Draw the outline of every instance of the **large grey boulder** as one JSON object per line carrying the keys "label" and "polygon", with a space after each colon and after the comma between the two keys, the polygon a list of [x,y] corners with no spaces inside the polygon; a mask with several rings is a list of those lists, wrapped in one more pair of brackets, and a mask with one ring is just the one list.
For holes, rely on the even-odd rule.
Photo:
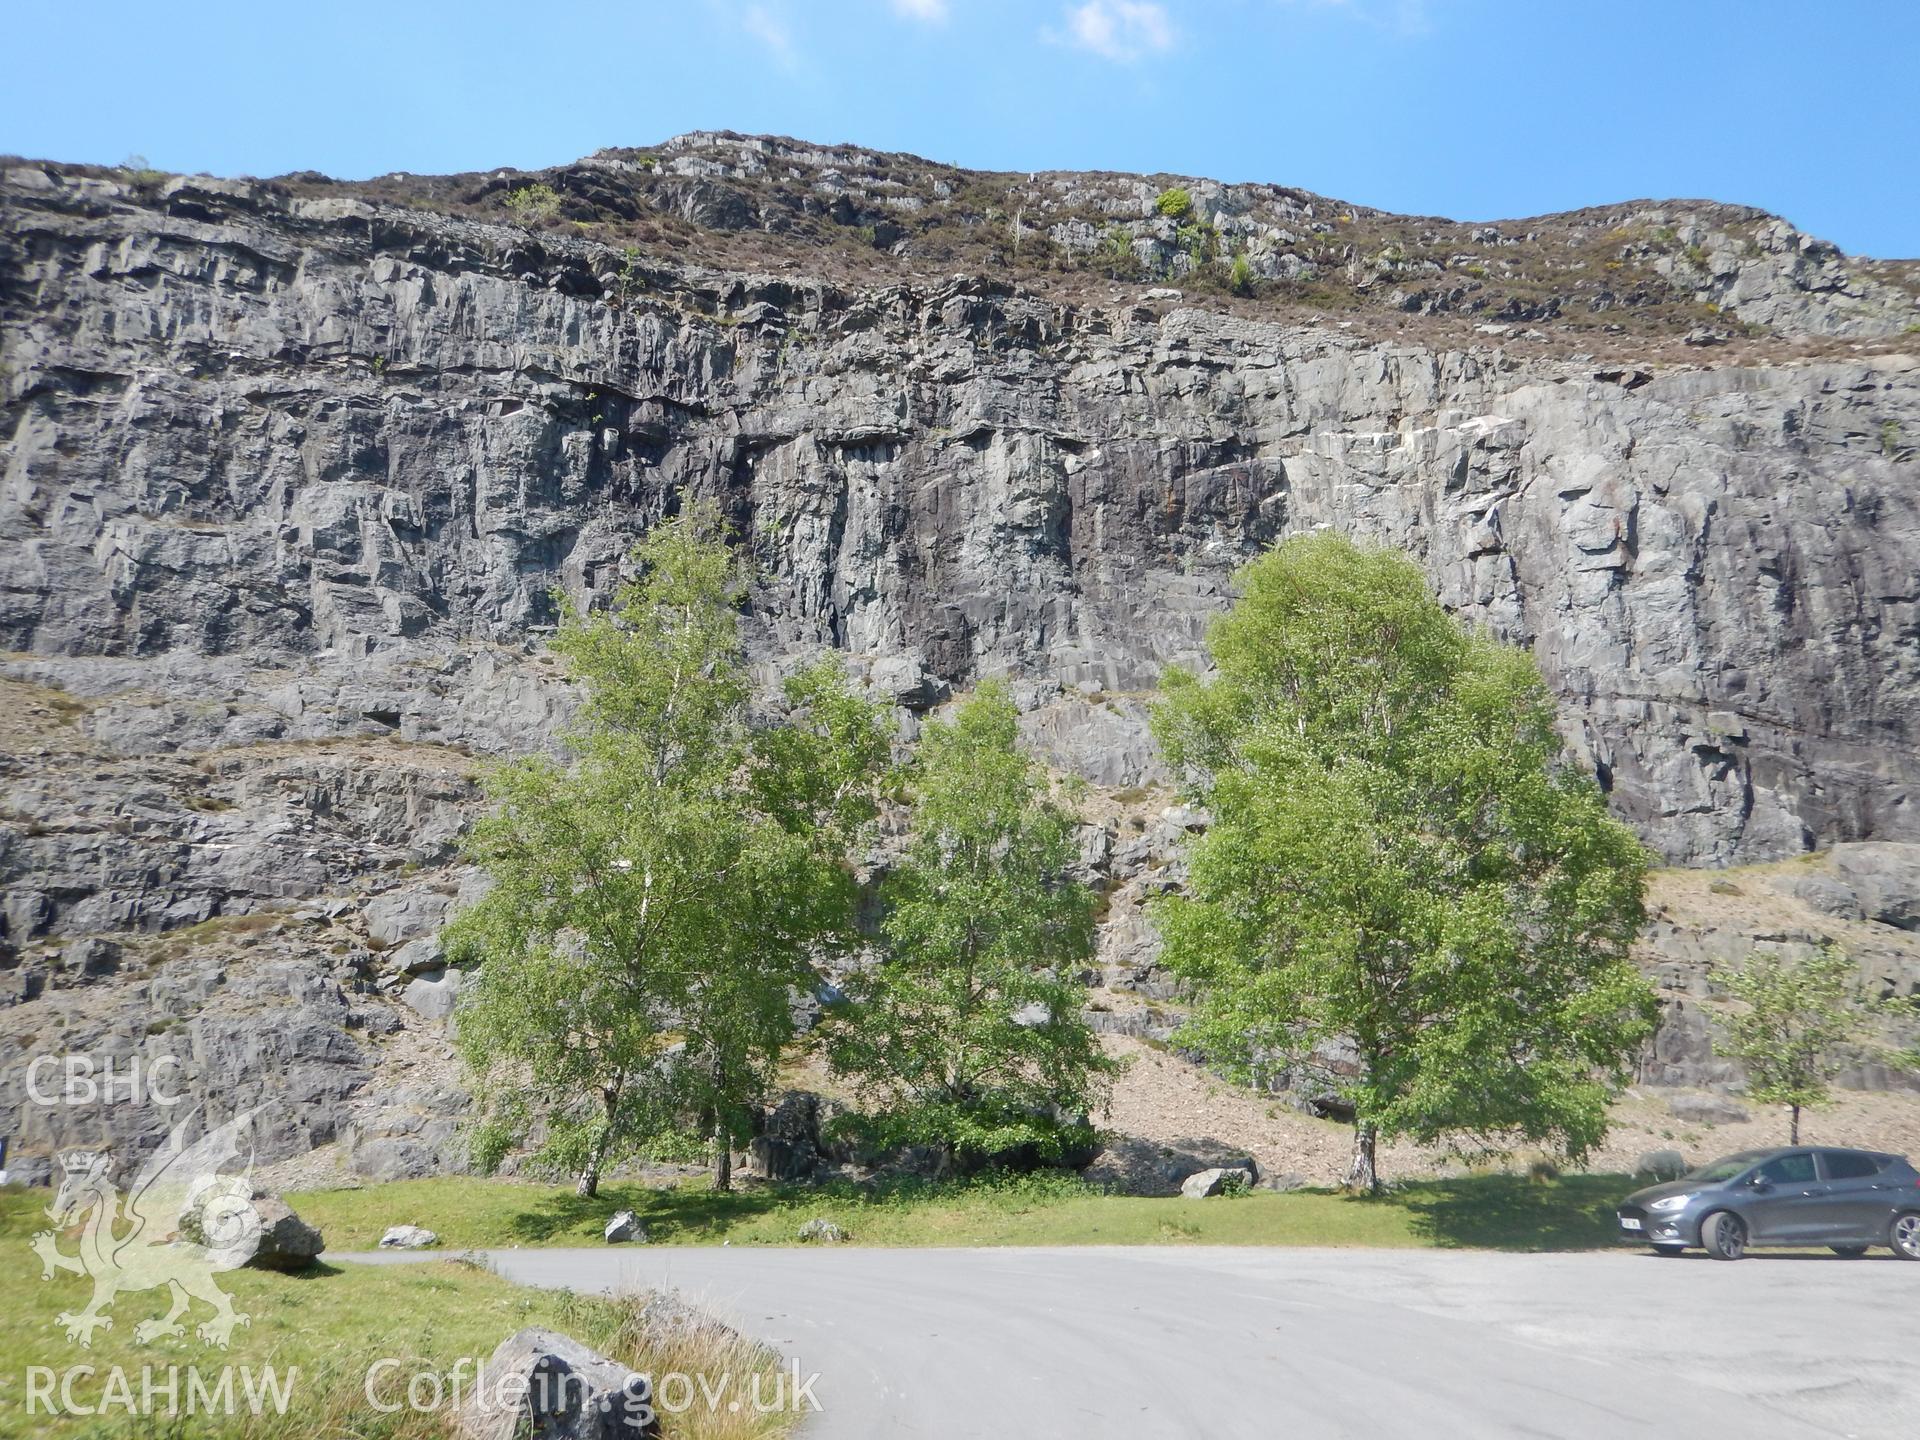
{"label": "large grey boulder", "polygon": [[649,1440],[662,1434],[650,1378],[561,1333],[528,1327],[503,1340],[485,1364],[483,1382],[473,1386],[458,1416],[461,1429],[470,1440],[515,1440],[530,1435],[543,1440]]}
{"label": "large grey boulder", "polygon": [[324,1250],[324,1237],[320,1230],[304,1221],[279,1197],[269,1196],[256,1199],[253,1203],[261,1223],[259,1244],[248,1263],[251,1267],[289,1272],[300,1270],[315,1263]]}
{"label": "large grey boulder", "polygon": [[1867,918],[1903,929],[1920,931],[1920,844],[1874,842],[1835,845],[1830,859],[1837,874],[1856,895]]}
{"label": "large grey boulder", "polygon": [[432,1021],[447,1021],[453,1017],[461,988],[462,972],[457,968],[449,968],[441,972],[422,974],[412,979],[401,992],[402,1001],[425,1019]]}
{"label": "large grey boulder", "polygon": [[806,1222],[797,1231],[797,1239],[802,1243],[835,1245],[848,1242],[851,1238],[848,1232],[834,1221],[823,1217],[817,1217]]}
{"label": "large grey boulder", "polygon": [[179,1235],[188,1242],[224,1249],[237,1243],[252,1246],[245,1264],[253,1268],[290,1272],[313,1265],[325,1248],[321,1231],[302,1220],[281,1197],[255,1190],[249,1200],[246,1180],[216,1180],[199,1191],[179,1215]]}
{"label": "large grey boulder", "polygon": [[606,1243],[646,1243],[648,1237],[646,1229],[635,1212],[629,1209],[620,1211],[610,1218],[603,1230],[603,1237]]}
{"label": "large grey boulder", "polygon": [[1229,1167],[1217,1167],[1201,1171],[1187,1177],[1181,1182],[1180,1193],[1186,1199],[1201,1199],[1230,1194],[1243,1193],[1253,1187],[1257,1180],[1257,1170],[1253,1168]]}

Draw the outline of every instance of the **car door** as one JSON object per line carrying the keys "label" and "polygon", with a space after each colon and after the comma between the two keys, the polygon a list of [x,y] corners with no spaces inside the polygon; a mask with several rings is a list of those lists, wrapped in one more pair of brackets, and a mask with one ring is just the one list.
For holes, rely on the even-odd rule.
{"label": "car door", "polygon": [[1826,1199],[1826,1184],[1819,1177],[1812,1151],[1779,1155],[1759,1167],[1749,1181],[1749,1193],[1745,1206],[1750,1243],[1761,1245],[1784,1245],[1815,1241],[1820,1234],[1823,1221],[1819,1205]]}
{"label": "car door", "polygon": [[1831,1219],[1836,1241],[1877,1242],[1885,1233],[1894,1209],[1895,1197],[1880,1157],[1857,1151],[1821,1151],[1818,1157],[1828,1192],[1821,1208]]}

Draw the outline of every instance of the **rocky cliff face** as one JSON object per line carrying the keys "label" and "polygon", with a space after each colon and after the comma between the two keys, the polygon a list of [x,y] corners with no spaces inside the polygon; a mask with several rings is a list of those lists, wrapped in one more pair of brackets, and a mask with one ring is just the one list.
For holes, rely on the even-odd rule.
{"label": "rocky cliff face", "polygon": [[[636,535],[691,495],[719,497],[760,566],[752,645],[770,673],[817,647],[839,648],[911,718],[984,673],[1016,678],[1030,738],[1054,763],[1126,795],[1161,783],[1137,698],[1170,663],[1193,663],[1233,567],[1285,533],[1326,524],[1415,553],[1450,607],[1532,648],[1561,697],[1572,746],[1651,845],[1678,864],[1759,862],[1845,841],[1920,842],[1920,363],[1898,335],[1913,313],[1905,270],[1868,273],[1752,212],[1627,212],[1537,225],[1546,237],[1624,234],[1634,263],[1735,303],[1740,335],[1724,349],[1662,348],[1699,300],[1649,292],[1643,362],[1632,325],[1552,327],[1589,281],[1572,279],[1535,328],[1441,329],[1474,309],[1466,296],[1422,332],[1376,268],[1340,271],[1374,309],[1303,320],[1295,290],[1258,304],[1063,274],[1093,291],[913,276],[914,234],[894,239],[894,272],[849,276],[845,254],[778,274],[715,265],[741,230],[791,231],[773,199],[720,203],[756,173],[715,137],[695,137],[644,168],[627,153],[550,176],[572,205],[636,196],[713,243],[680,260],[602,242],[590,221],[529,230],[498,215],[499,176],[443,191],[134,177],[12,162],[0,182],[0,438],[0,669],[9,749],[0,845],[13,1060],[29,1055],[65,992],[121,996],[99,1043],[179,1050],[203,1076],[274,1071],[172,990],[154,939],[193,925],[266,1016],[279,993],[348,1049],[303,1048],[284,1083],[314,1103],[288,1153],[310,1143],[395,1146],[446,1121],[447,1096],[360,1111],[397,996],[443,1013],[446,984],[430,934],[460,878],[444,868],[471,796],[470,759],[542,746],[566,700],[541,652],[556,588],[585,603],[611,588]],[[1293,193],[1195,187],[1217,243],[1239,235],[1278,285],[1342,224],[1390,224]],[[1163,237],[1152,185],[1111,177],[1056,189],[1062,206],[1105,195],[1155,278],[1203,278],[1204,262]],[[885,187],[847,179],[844,151],[777,153],[804,193],[841,194],[856,222]],[[1533,234],[1509,289],[1574,264]],[[235,916],[277,913],[261,934],[229,934]],[[894,195],[938,197],[932,169]],[[1631,297],[1616,296],[1594,314],[1633,320]]]}

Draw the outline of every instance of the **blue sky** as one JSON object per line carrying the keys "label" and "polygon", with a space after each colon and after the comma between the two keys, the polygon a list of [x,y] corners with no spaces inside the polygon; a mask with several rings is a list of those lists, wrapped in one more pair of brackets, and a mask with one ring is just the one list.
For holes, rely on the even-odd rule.
{"label": "blue sky", "polygon": [[991,169],[1100,168],[1275,181],[1394,210],[1478,221],[1641,197],[1706,197],[1762,205],[1858,253],[1920,257],[1920,4],[1913,0],[1524,0],[684,0],[662,3],[293,4],[64,4],[14,6],[0,63],[0,152],[111,163],[139,153],[161,168],[264,175],[309,167],[346,177],[554,164],[611,144],[645,144],[691,128],[724,128],[857,143]]}

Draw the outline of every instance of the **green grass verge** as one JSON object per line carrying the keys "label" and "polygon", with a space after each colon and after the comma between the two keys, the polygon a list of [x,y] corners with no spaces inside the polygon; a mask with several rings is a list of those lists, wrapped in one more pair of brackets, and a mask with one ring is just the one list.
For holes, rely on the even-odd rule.
{"label": "green grass verge", "polygon": [[[384,1402],[405,1398],[407,1380],[417,1373],[450,1375],[459,1359],[484,1360],[505,1337],[529,1324],[558,1329],[642,1371],[712,1374],[729,1369],[741,1385],[754,1370],[772,1370],[766,1353],[696,1344],[661,1350],[636,1331],[632,1308],[619,1301],[517,1287],[476,1266],[448,1260],[414,1266],[316,1266],[292,1276],[243,1269],[220,1276],[221,1286],[250,1319],[224,1351],[205,1344],[192,1335],[142,1344],[133,1340],[134,1325],[167,1310],[165,1290],[125,1294],[113,1305],[111,1329],[96,1333],[89,1350],[70,1343],[54,1317],[86,1307],[92,1282],[63,1271],[47,1282],[27,1243],[45,1224],[46,1190],[0,1189],[0,1436],[117,1440],[121,1437],[247,1437],[252,1440],[443,1440],[457,1433],[450,1407],[381,1415],[366,1398],[368,1368],[381,1359],[400,1362],[375,1373],[375,1395]],[[243,1413],[231,1416],[168,1414],[163,1389],[148,1414],[133,1414],[109,1401],[109,1371],[121,1368],[136,1406],[142,1405],[143,1371],[164,1388],[169,1368],[178,1367],[178,1411],[189,1404],[188,1368],[197,1370],[211,1389],[228,1366],[248,1368],[258,1384],[267,1365],[283,1380],[293,1373],[285,1414],[245,1412],[243,1376],[231,1381]],[[668,1434],[683,1440],[768,1440],[791,1428],[791,1416],[724,1411],[709,1416],[696,1407],[668,1420]],[[70,1392],[78,1405],[110,1408],[100,1415],[29,1413],[29,1366],[64,1374],[81,1365],[94,1367],[91,1376],[75,1376]],[[210,1313],[196,1303],[189,1325]]]}
{"label": "green grass verge", "polygon": [[831,1219],[850,1232],[854,1243],[879,1246],[935,1246],[1200,1244],[1479,1248],[1531,1251],[1607,1247],[1614,1243],[1613,1205],[1635,1186],[1624,1176],[1575,1175],[1544,1184],[1505,1174],[1405,1184],[1376,1199],[1319,1191],[1250,1194],[1202,1201],[1121,1197],[1096,1193],[1068,1177],[1036,1176],[866,1189],[850,1186],[756,1188],[719,1196],[700,1182],[666,1190],[639,1184],[607,1184],[594,1200],[580,1201],[570,1189],[470,1178],[442,1178],[290,1195],[289,1201],[302,1217],[321,1228],[331,1251],[372,1249],[388,1226],[411,1223],[433,1229],[446,1249],[600,1245],[605,1220],[619,1209],[634,1209],[656,1244],[794,1244],[799,1226],[816,1216]]}

